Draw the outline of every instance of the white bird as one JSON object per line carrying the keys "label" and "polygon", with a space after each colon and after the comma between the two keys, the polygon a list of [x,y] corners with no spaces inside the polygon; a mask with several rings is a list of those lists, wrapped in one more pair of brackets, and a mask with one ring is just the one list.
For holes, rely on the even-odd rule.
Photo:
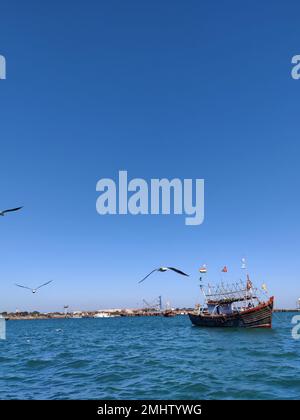
{"label": "white bird", "polygon": [[184,276],[189,276],[189,275],[178,269],[173,267],[162,267],[155,269],[148,274],[148,275],[138,282],[139,283],[143,282],[145,280],[153,273],[157,271],[160,272],[164,272],[170,270],[171,270],[175,272]]}
{"label": "white bird", "polygon": [[34,295],[37,291],[37,290],[46,285],[52,282],[54,280],[51,280],[41,285],[36,288],[32,288],[25,286],[17,284],[15,284],[15,285],[21,288],[24,288],[30,290]]}
{"label": "white bird", "polygon": [[13,212],[17,211],[23,208],[24,207],[18,207],[16,208],[9,209],[1,211],[0,212],[0,216],[4,216],[6,213]]}

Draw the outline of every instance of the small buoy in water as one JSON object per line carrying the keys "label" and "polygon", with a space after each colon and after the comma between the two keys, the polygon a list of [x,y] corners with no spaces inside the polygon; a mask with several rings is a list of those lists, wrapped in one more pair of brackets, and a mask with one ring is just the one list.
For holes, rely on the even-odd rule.
{"label": "small buoy in water", "polygon": [[58,332],[62,332],[64,330],[60,329],[57,329],[54,331]]}

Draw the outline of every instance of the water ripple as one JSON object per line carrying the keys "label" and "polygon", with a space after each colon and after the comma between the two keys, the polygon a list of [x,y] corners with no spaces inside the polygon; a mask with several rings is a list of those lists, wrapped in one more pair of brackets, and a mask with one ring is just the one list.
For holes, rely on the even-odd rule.
{"label": "water ripple", "polygon": [[0,342],[0,363],[1,369],[0,386],[1,398],[16,399],[212,399],[299,399],[300,392],[300,343],[291,338],[291,314],[278,314],[274,320],[274,330],[203,329],[192,327],[187,317],[165,318],[156,317],[25,321],[10,321],[7,325],[8,340]]}

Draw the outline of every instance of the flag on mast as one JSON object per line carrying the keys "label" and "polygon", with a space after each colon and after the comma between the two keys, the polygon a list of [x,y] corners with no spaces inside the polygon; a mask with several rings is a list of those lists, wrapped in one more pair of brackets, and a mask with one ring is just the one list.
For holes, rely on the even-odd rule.
{"label": "flag on mast", "polygon": [[243,257],[241,261],[242,263],[241,269],[242,267],[242,269],[246,269],[246,259],[244,258]]}
{"label": "flag on mast", "polygon": [[261,287],[262,289],[263,290],[267,292],[268,291],[267,286],[264,282]]}
{"label": "flag on mast", "polygon": [[227,273],[228,271],[227,266],[224,266],[222,270],[222,272]]}
{"label": "flag on mast", "polygon": [[249,275],[247,275],[247,282],[246,286],[247,290],[251,290],[252,288],[252,283],[249,277]]}
{"label": "flag on mast", "polygon": [[199,271],[202,275],[203,274],[207,273],[207,268],[205,263],[204,265],[200,267]]}

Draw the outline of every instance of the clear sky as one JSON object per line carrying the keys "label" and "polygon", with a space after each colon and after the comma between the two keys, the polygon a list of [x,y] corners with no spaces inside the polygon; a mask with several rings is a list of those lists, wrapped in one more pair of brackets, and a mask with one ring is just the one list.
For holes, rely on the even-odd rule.
{"label": "clear sky", "polygon": [[[0,80],[0,180],[1,208],[24,204],[23,211],[0,219],[0,310],[61,310],[66,303],[74,310],[141,305],[142,298],[151,301],[160,294],[174,306],[192,306],[199,300],[198,269],[203,262],[208,265],[208,280],[219,280],[222,266],[228,265],[228,281],[241,277],[240,258],[246,256],[253,281],[259,285],[265,282],[276,298],[277,306],[293,307],[300,294],[299,279],[300,272],[299,125],[300,81],[291,79],[291,56],[300,53],[299,1],[180,1],[176,0],[28,1],[3,0],[1,4],[0,27],[0,53],[7,59],[7,80]],[[129,178],[205,178],[205,223],[199,226],[185,226],[183,216],[101,216],[96,213],[96,182],[103,177],[116,178],[121,169],[128,171]],[[177,266],[191,274],[189,279],[171,273],[159,273],[140,286],[137,281],[155,267],[161,265]],[[14,286],[15,282],[33,286],[51,279],[55,281],[35,295]]]}

